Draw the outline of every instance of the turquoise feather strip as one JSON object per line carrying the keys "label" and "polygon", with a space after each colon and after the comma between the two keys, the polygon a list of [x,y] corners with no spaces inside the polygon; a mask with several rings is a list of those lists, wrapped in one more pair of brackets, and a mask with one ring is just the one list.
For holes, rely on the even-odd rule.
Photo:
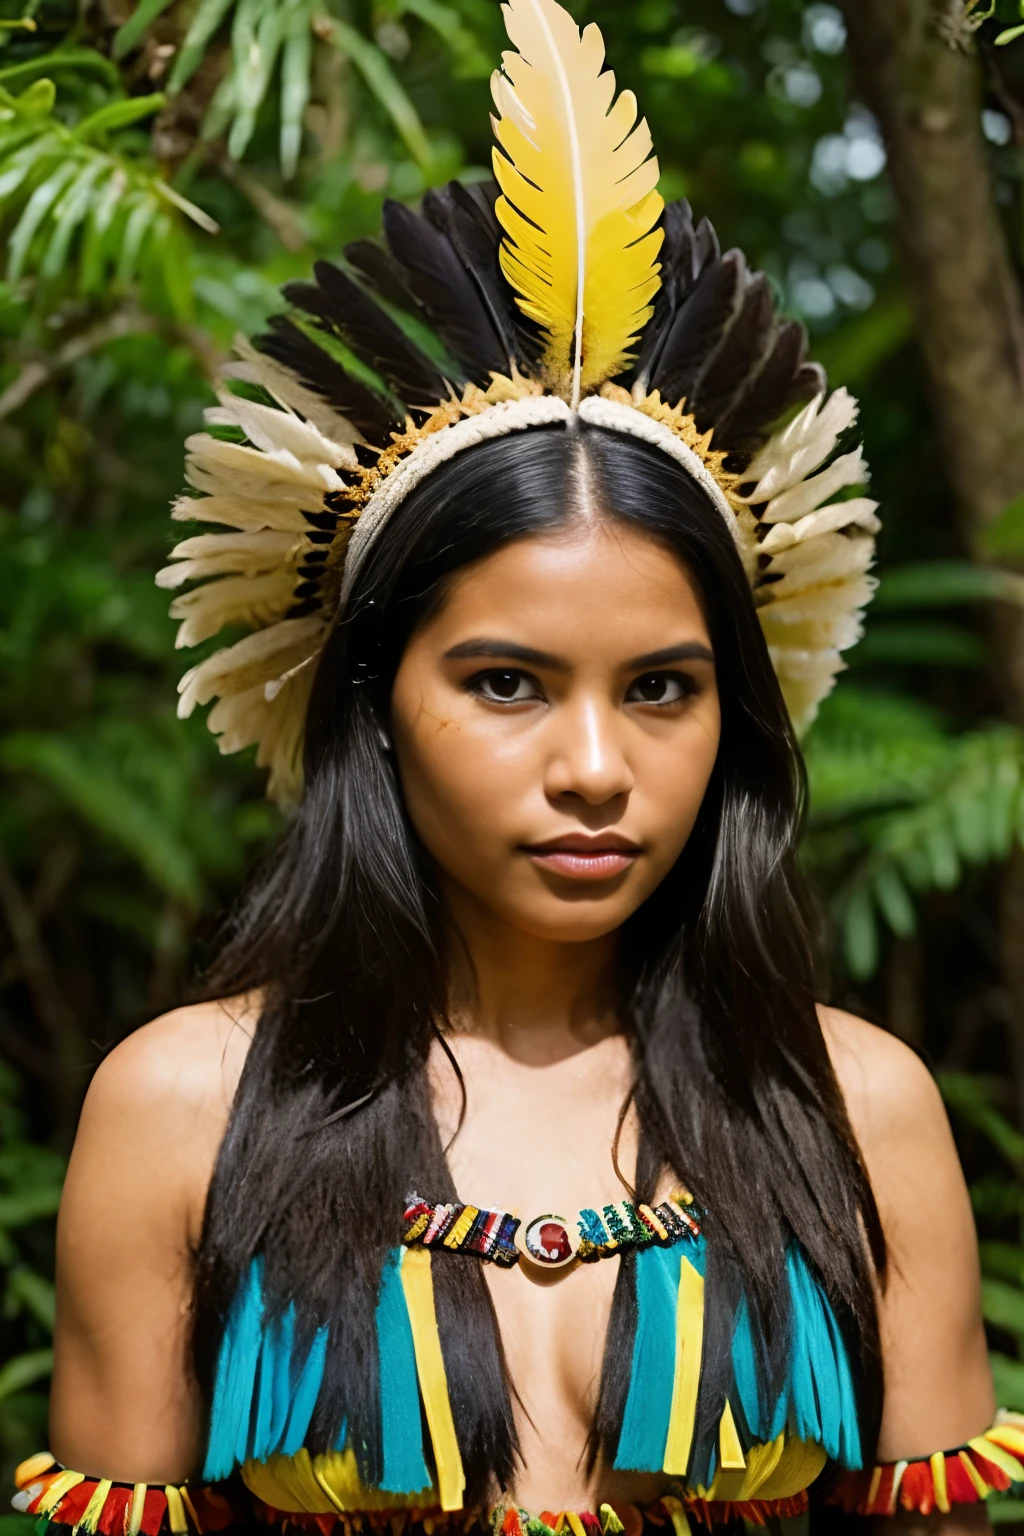
{"label": "turquoise feather strip", "polygon": [[861,1468],[862,1460],[855,1393],[847,1351],[830,1303],[810,1269],[801,1249],[795,1244],[788,1250],[786,1264],[790,1296],[791,1342],[787,1382],[770,1415],[759,1401],[752,1330],[746,1300],[740,1304],[733,1338],[732,1355],[736,1393],[754,1443],[767,1443],[785,1429],[800,1439],[820,1444],[832,1459],[851,1469]]}
{"label": "turquoise feather strip", "polygon": [[328,1328],[324,1326],[317,1331],[292,1393],[287,1419],[278,1449],[282,1454],[293,1455],[304,1445],[322,1381],[328,1338]]}
{"label": "turquoise feather strip", "polygon": [[203,1481],[212,1482],[228,1477],[238,1461],[245,1459],[252,1405],[262,1340],[263,1303],[262,1298],[262,1259],[256,1258],[252,1262],[232,1304],[219,1353],[215,1377],[209,1437],[203,1471]]}
{"label": "turquoise feather strip", "polygon": [[[255,1257],[248,1268],[231,1307],[218,1356],[207,1450],[203,1471],[204,1481],[219,1481],[248,1459],[265,1460],[276,1452],[292,1456],[305,1444],[323,1378],[329,1332],[325,1325],[318,1330],[303,1360],[295,1357],[296,1310],[293,1302],[276,1318],[267,1319],[264,1298],[262,1257]],[[424,1457],[419,1388],[413,1340],[400,1273],[405,1249],[394,1249],[385,1262],[376,1316],[379,1349],[383,1460],[382,1487],[389,1492],[415,1494],[431,1489],[431,1479]],[[346,1444],[346,1429],[343,1424],[336,1444],[339,1450]]]}
{"label": "turquoise feather strip", "polygon": [[406,1250],[402,1247],[391,1251],[385,1261],[376,1313],[379,1365],[383,1468],[381,1487],[391,1493],[415,1494],[431,1489],[431,1478],[424,1458],[420,1399],[413,1338],[401,1277],[401,1267]]}
{"label": "turquoise feather strip", "polygon": [[793,1339],[789,1388],[791,1404],[790,1415],[797,1436],[820,1443],[830,1458],[849,1468],[860,1468],[862,1461],[855,1395],[847,1354],[832,1309],[818,1281],[812,1276],[802,1252],[793,1244],[786,1257],[790,1288]]}
{"label": "turquoise feather strip", "polygon": [[210,1482],[223,1479],[247,1459],[264,1460],[278,1452],[294,1454],[305,1441],[322,1380],[328,1331],[325,1326],[318,1331],[304,1361],[297,1370],[294,1357],[295,1307],[291,1302],[282,1314],[268,1322],[265,1315],[262,1257],[253,1258],[231,1307],[218,1357],[203,1479]]}
{"label": "turquoise feather strip", "polygon": [[637,1313],[629,1387],[614,1467],[651,1473],[662,1470],[671,1410],[679,1269],[679,1246],[663,1247],[652,1244],[638,1251],[635,1258]]}

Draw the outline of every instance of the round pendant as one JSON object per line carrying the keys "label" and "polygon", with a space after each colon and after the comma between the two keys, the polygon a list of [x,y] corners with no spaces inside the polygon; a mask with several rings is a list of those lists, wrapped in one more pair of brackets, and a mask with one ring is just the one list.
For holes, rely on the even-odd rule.
{"label": "round pendant", "polygon": [[575,1260],[580,1238],[574,1234],[565,1218],[552,1214],[545,1214],[534,1218],[520,1226],[515,1241],[522,1254],[532,1262],[547,1269],[561,1268]]}

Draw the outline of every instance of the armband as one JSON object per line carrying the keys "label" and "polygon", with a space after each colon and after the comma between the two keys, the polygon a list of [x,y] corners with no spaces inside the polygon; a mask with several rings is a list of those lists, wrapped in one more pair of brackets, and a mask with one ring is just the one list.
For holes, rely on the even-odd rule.
{"label": "armband", "polygon": [[60,1465],[49,1452],[40,1452],[20,1464],[13,1475],[17,1491],[11,1502],[16,1510],[41,1517],[56,1527],[73,1527],[84,1536],[156,1536],[204,1536],[205,1532],[219,1531],[235,1523],[239,1517],[228,1498],[218,1489],[171,1484],[124,1483],[85,1475]]}
{"label": "armband", "polygon": [[926,1515],[936,1512],[949,1513],[953,1505],[982,1502],[993,1492],[1005,1490],[1024,1481],[1024,1415],[1000,1410],[992,1427],[953,1451],[937,1452],[925,1459],[882,1464],[859,1472],[844,1471],[835,1480],[827,1501],[859,1515],[892,1516],[901,1510]]}

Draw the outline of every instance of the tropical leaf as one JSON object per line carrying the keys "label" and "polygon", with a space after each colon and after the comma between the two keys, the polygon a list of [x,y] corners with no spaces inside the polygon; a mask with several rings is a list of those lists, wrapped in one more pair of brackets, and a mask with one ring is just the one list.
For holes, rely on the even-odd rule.
{"label": "tropical leaf", "polygon": [[985,1321],[995,1327],[1024,1339],[1024,1290],[1000,1280],[986,1279],[982,1283],[982,1310]]}
{"label": "tropical leaf", "polygon": [[51,79],[38,80],[16,98],[0,85],[0,224],[8,228],[6,279],[14,285],[32,273],[51,283],[62,277],[78,258],[74,284],[82,295],[94,294],[111,282],[123,287],[142,277],[165,294],[172,312],[186,319],[191,312],[191,290],[187,282],[168,283],[163,244],[170,239],[180,263],[185,253],[175,231],[183,216],[212,234],[218,226],[205,212],[176,192],[149,164],[112,146],[107,138],[154,114],[165,99],[159,95],[110,101],[69,128],[54,115],[55,89]]}
{"label": "tropical leaf", "polygon": [[53,1349],[44,1349],[24,1353],[9,1360],[0,1368],[0,1400],[50,1376],[53,1368]]}
{"label": "tropical leaf", "polygon": [[[159,888],[193,908],[199,905],[203,890],[203,879],[187,848],[182,843],[176,827],[166,826],[156,807],[142,798],[113,762],[89,754],[82,744],[53,735],[23,733],[9,736],[0,749],[0,760],[9,768],[35,773],[47,781],[75,813],[85,819],[100,835],[121,847]],[[0,1226],[4,1220],[0,1204]]]}
{"label": "tropical leaf", "polygon": [[[983,1135],[1006,1160],[1019,1178],[1024,1176],[1024,1135],[992,1104],[983,1084],[974,1075],[947,1071],[938,1074],[937,1080],[945,1101],[958,1117]],[[1017,1185],[1013,1193],[1020,1192]]]}
{"label": "tropical leaf", "polygon": [[932,890],[953,890],[967,870],[1006,858],[1015,841],[1024,841],[1024,733],[998,724],[955,736],[933,715],[891,695],[876,695],[848,688],[829,701],[806,742],[812,813],[806,857],[828,874],[846,958],[854,977],[866,978],[876,970],[881,953],[880,923],[902,938],[916,927],[915,903]]}
{"label": "tropical leaf", "polygon": [[374,96],[387,113],[415,160],[425,169],[433,164],[433,151],[417,112],[382,51],[353,27],[334,18],[322,25],[321,32],[330,43],[349,58]]}
{"label": "tropical leaf", "polygon": [[124,58],[131,50],[137,46],[150,26],[171,4],[173,0],[140,0],[130,19],[121,26],[115,35],[112,48],[113,57],[117,60]]}
{"label": "tropical leaf", "polygon": [[883,574],[873,600],[872,611],[877,612],[919,608],[934,609],[967,603],[1003,600],[1021,602],[1024,598],[1024,579],[1011,573],[965,561],[929,561],[889,569]]}

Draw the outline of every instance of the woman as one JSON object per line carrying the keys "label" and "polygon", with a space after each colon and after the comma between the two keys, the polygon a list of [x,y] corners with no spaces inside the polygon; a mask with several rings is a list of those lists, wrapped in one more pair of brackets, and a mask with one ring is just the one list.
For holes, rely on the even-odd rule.
{"label": "woman", "polygon": [[[495,82],[500,196],[453,187],[385,217],[390,252],[362,244],[288,293],[298,313],[243,356],[211,424],[234,432],[191,441],[191,497],[175,509],[236,531],[185,540],[163,583],[212,578],[175,601],[185,645],[243,621],[254,633],[203,662],[183,680],[183,712],[218,695],[210,720],[225,751],[256,742],[277,796],[299,803],[280,853],[245,900],[205,1002],[157,1020],[110,1053],[90,1087],[61,1209],[52,1450],[20,1468],[17,1504],[64,1526],[152,1533],[247,1524],[370,1525],[630,1532],[650,1523],[770,1521],[837,1506],[867,1514],[937,1510],[947,1530],[985,1525],[981,1497],[1020,1478],[1021,1428],[993,1418],[970,1208],[940,1101],[918,1059],[883,1031],[815,1002],[814,937],[794,860],[803,788],[792,722],[809,720],[858,630],[876,521],[848,435],[856,408],[804,359],[802,332],[775,319],[768,287],[681,205],[662,210],[647,129],[602,69],[602,42],[549,0],[517,0],[505,12],[513,45]],[[393,317],[405,303],[434,326],[436,351],[424,352]]]}

